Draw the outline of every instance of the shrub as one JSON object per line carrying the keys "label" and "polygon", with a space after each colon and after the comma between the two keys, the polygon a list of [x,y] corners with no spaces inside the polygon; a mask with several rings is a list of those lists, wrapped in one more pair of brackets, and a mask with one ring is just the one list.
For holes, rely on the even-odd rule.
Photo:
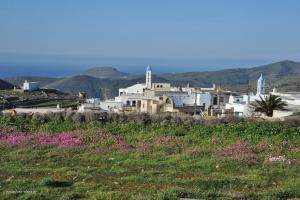
{"label": "shrub", "polygon": [[48,187],[68,187],[72,185],[72,182],[66,181],[61,181],[55,180],[51,178],[46,178],[48,179],[44,179],[42,182],[42,185],[44,185]]}
{"label": "shrub", "polygon": [[290,127],[300,127],[300,117],[298,116],[291,116],[293,117],[289,117],[285,118],[285,119],[282,123],[287,126]]}
{"label": "shrub", "polygon": [[96,121],[99,119],[99,113],[91,112],[84,112],[83,114],[85,118],[86,123],[87,122],[91,122]]}
{"label": "shrub", "polygon": [[146,124],[151,123],[151,119],[149,115],[150,114],[144,113],[137,115],[140,117],[138,119],[140,120],[137,122],[140,122],[144,124]]}
{"label": "shrub", "polygon": [[32,116],[32,121],[34,122],[43,123],[47,122],[47,120],[44,114],[38,113],[34,113]]}
{"label": "shrub", "polygon": [[59,112],[59,113],[58,113],[49,112],[45,113],[45,115],[48,121],[53,121],[60,122],[64,120],[63,113]]}
{"label": "shrub", "polygon": [[201,120],[194,120],[196,119],[191,116],[182,116],[181,121],[183,124],[189,125],[193,125],[201,122],[199,121]]}
{"label": "shrub", "polygon": [[60,113],[55,113],[54,118],[55,121],[60,122],[64,120],[64,118],[63,113],[59,112]]}
{"label": "shrub", "polygon": [[158,115],[152,115],[150,116],[152,124],[153,123],[160,123],[162,120],[162,116],[157,114]]}
{"label": "shrub", "polygon": [[244,118],[235,116],[226,116],[228,117],[221,118],[220,121],[221,123],[226,124],[235,124],[240,123],[245,121]]}
{"label": "shrub", "polygon": [[26,113],[26,120],[31,121],[32,119],[33,114],[32,113],[28,113],[27,115]]}
{"label": "shrub", "polygon": [[86,122],[85,121],[85,117],[82,113],[76,112],[72,117],[72,121],[78,123]]}
{"label": "shrub", "polygon": [[171,114],[166,114],[162,116],[162,120],[161,123],[166,124],[170,124],[170,122],[172,118]]}
{"label": "shrub", "polygon": [[65,119],[66,120],[72,120],[75,113],[74,111],[70,110],[69,110],[65,112],[65,117],[64,115]]}
{"label": "shrub", "polygon": [[28,114],[24,113],[17,113],[16,117],[22,120],[26,120]]}

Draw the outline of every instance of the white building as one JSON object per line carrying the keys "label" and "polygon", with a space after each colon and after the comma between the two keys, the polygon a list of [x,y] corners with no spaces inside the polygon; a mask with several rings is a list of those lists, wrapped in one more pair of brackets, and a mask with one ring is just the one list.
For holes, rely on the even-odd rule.
{"label": "white building", "polygon": [[119,95],[112,100],[101,101],[100,104],[101,109],[109,111],[129,111],[153,113],[166,112],[181,112],[190,113],[195,111],[194,107],[198,107],[198,111],[199,110],[207,109],[212,106],[219,109],[221,104],[222,108],[228,100],[228,94],[222,93],[214,84],[212,88],[193,88],[188,86],[183,88],[179,87],[174,87],[169,83],[152,83],[152,70],[150,66],[147,66],[146,72],[145,83],[138,83],[126,88],[119,88]]}
{"label": "white building", "polygon": [[138,84],[140,83],[136,84],[126,88],[120,88],[119,91],[119,96],[125,95],[136,94],[140,94],[142,95],[144,91],[144,90],[147,86],[144,84]]}
{"label": "white building", "polygon": [[253,106],[251,106],[251,103],[256,101],[257,100],[263,99],[267,97],[268,95],[265,94],[265,79],[263,76],[263,74],[262,73],[257,81],[257,92],[255,96],[253,93],[241,95],[242,96],[230,96],[228,103],[226,103],[225,108],[227,110],[231,110],[236,115],[244,117],[249,117],[255,114],[253,108]]}
{"label": "white building", "polygon": [[300,112],[300,92],[278,92],[276,88],[274,88],[272,92],[269,94],[275,95],[281,97],[281,99],[287,103],[286,110],[284,111],[276,111],[274,112],[274,116],[278,117],[282,117],[290,115],[296,112]]}
{"label": "white building", "polygon": [[257,81],[257,96],[262,95],[266,94],[265,93],[265,80],[263,76],[263,74],[261,74],[261,75]]}
{"label": "white building", "polygon": [[23,90],[26,91],[34,91],[39,89],[39,83],[37,82],[28,82],[26,79],[25,82],[23,84]]}
{"label": "white building", "polygon": [[147,89],[151,89],[152,83],[152,70],[150,66],[148,66],[146,72],[146,87]]}
{"label": "white building", "polygon": [[[261,98],[264,99],[270,95],[265,94],[265,80],[262,73],[257,82],[257,92],[255,96],[253,93],[248,95],[235,96],[235,97],[231,96],[228,103],[226,104],[225,109],[230,110],[231,110],[237,115],[245,117],[248,117],[254,114],[253,108],[250,104]],[[277,110],[274,110],[273,117],[278,118],[288,116],[300,111],[300,92],[288,92],[282,93],[278,92],[276,88],[275,87],[271,93],[270,91],[270,94],[275,95],[281,97],[282,100],[287,103],[286,110],[281,111]]]}
{"label": "white building", "polygon": [[101,109],[106,111],[113,112],[120,112],[122,109],[123,104],[122,102],[118,102],[114,100],[104,100],[106,101],[101,101],[100,106]]}
{"label": "white building", "polygon": [[81,104],[78,108],[78,112],[86,112],[95,111],[99,111],[101,110],[99,105],[98,105],[91,103],[85,103]]}

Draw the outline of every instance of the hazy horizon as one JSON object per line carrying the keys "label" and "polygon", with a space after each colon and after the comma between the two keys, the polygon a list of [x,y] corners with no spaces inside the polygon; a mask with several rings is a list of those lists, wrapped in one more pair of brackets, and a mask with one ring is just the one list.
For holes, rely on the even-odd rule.
{"label": "hazy horizon", "polygon": [[212,71],[234,68],[249,68],[281,61],[281,60],[262,59],[260,60],[253,60],[213,59],[172,59],[168,58],[164,59],[158,58],[121,58],[99,57],[77,56],[47,55],[27,54],[0,54],[0,77],[21,76],[25,75],[40,76],[59,77],[79,74],[88,69],[95,67],[114,67],[120,71],[132,74],[140,74],[144,73],[146,66],[151,65],[156,74],[165,73],[195,72]]}
{"label": "hazy horizon", "polygon": [[121,71],[138,74],[144,72],[145,66],[150,65],[155,68],[156,73],[196,71],[209,71],[230,68],[236,68],[253,67],[283,60],[291,60],[300,61],[300,28],[297,24],[299,20],[300,1],[288,0],[283,1],[273,0],[259,0],[243,1],[237,0],[219,1],[203,0],[177,1],[171,0],[161,1],[155,0],[151,1],[129,0],[125,1],[115,0],[80,0],[75,2],[70,0],[53,0],[49,1],[29,0],[24,1],[12,0],[1,0],[0,5],[0,70],[0,77],[29,74],[36,75],[62,76],[75,74],[88,68],[99,66],[110,66],[115,67]]}

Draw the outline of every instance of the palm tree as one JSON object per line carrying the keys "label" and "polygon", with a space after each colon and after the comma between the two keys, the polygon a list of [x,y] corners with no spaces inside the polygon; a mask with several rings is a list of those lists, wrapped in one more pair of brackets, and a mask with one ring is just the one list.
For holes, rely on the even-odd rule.
{"label": "palm tree", "polygon": [[285,110],[285,108],[284,107],[288,105],[278,96],[274,95],[270,95],[265,98],[262,98],[260,95],[260,100],[255,100],[255,102],[251,105],[255,107],[254,111],[259,112],[266,114],[266,116],[272,117],[273,115],[273,111],[276,110]]}

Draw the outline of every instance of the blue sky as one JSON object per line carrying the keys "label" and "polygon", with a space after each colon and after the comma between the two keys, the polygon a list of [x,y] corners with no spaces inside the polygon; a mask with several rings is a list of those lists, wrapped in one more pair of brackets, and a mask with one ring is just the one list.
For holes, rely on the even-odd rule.
{"label": "blue sky", "polygon": [[[300,61],[300,28],[299,24],[300,18],[300,1],[296,0],[75,0],[23,0],[0,0],[0,54],[34,54],[72,56],[84,56],[132,59],[150,58],[161,59],[205,60],[206,59],[219,61],[214,65],[223,60],[231,60],[237,63],[241,60],[253,60],[253,65],[259,61],[268,62],[289,59]],[[1,56],[3,62],[9,62],[9,57]],[[176,65],[176,61],[172,60],[169,65]]]}

